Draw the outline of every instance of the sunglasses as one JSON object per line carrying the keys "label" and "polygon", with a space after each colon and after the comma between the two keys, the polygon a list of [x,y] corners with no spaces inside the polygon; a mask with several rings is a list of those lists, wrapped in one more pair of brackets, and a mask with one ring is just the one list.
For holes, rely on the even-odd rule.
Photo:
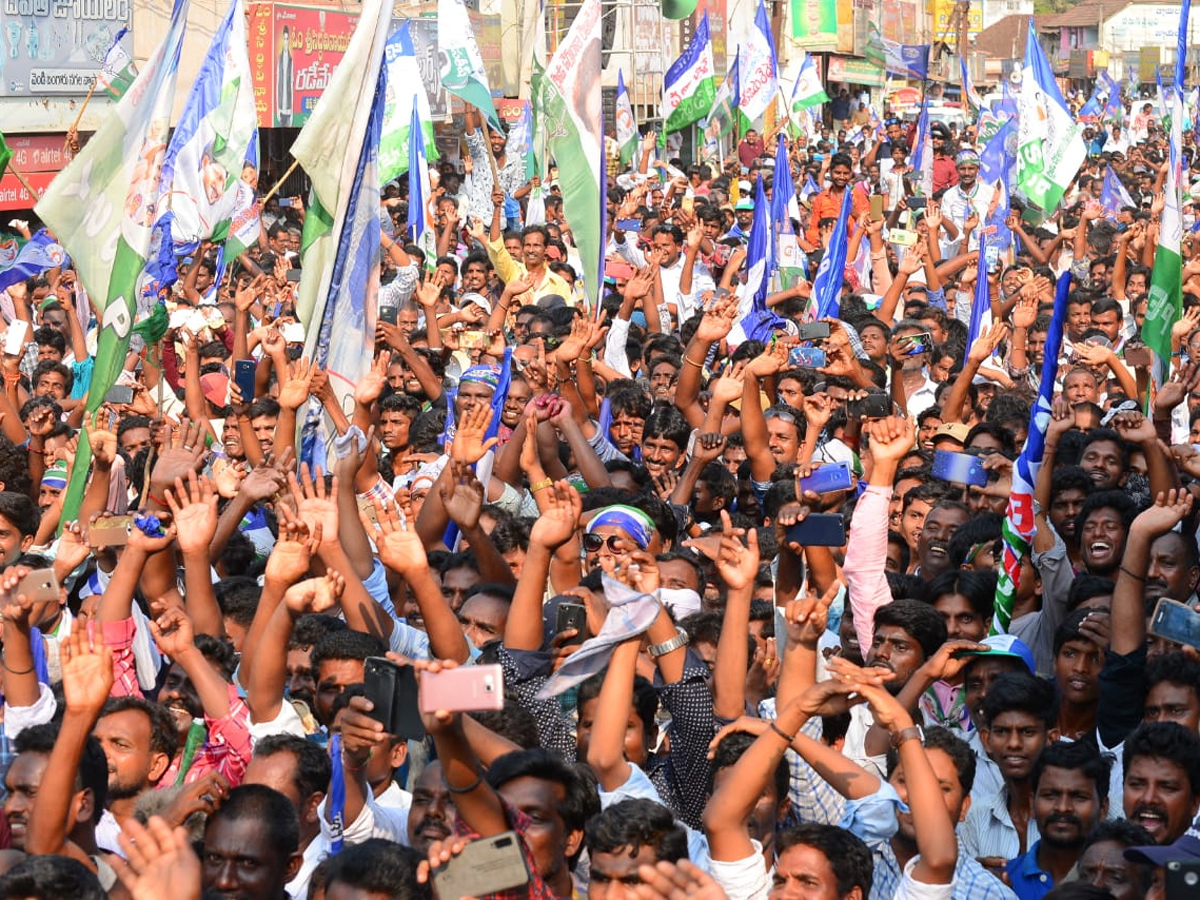
{"label": "sunglasses", "polygon": [[582,540],[582,544],[585,551],[591,553],[599,552],[603,546],[607,546],[609,550],[612,554],[621,554],[625,551],[617,545],[622,539],[615,535],[611,535],[606,538],[600,534],[592,533],[584,533]]}

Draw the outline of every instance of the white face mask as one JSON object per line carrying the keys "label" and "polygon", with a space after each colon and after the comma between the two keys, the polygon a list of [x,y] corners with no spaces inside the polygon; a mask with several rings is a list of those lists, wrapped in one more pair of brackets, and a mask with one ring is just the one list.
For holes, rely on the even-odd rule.
{"label": "white face mask", "polygon": [[677,621],[693,613],[701,611],[702,600],[698,593],[690,589],[675,589],[661,588],[660,593],[660,599],[663,604],[673,615]]}

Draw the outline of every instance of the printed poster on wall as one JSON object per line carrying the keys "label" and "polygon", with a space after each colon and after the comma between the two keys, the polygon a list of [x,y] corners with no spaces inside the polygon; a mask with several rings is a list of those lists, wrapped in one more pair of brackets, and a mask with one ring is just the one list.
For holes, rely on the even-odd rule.
{"label": "printed poster on wall", "polygon": [[87,95],[117,33],[132,20],[132,0],[4,0],[0,17],[0,96]]}

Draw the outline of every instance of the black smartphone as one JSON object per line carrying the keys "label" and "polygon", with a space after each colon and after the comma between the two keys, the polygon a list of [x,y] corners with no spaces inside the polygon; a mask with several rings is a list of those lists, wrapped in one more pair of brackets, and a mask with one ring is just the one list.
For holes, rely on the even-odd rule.
{"label": "black smartphone", "polygon": [[1165,900],[1190,900],[1200,895],[1200,860],[1192,859],[1169,860],[1166,865],[1165,880]]}
{"label": "black smartphone", "polygon": [[234,369],[234,382],[241,393],[243,403],[249,404],[254,400],[255,392],[255,382],[256,364],[254,360],[246,359],[235,360]]}
{"label": "black smartphone", "polygon": [[825,513],[817,513],[809,515],[802,521],[788,528],[786,534],[787,541],[806,546],[842,546],[846,543],[847,533],[845,516],[841,514]]}
{"label": "black smartphone", "polygon": [[409,740],[418,740],[425,738],[425,730],[420,712],[418,688],[414,668],[409,665],[402,666],[382,657],[368,657],[364,663],[365,696],[371,701],[374,707],[371,716],[382,723],[388,733]]}
{"label": "black smartphone", "polygon": [[813,322],[799,325],[797,337],[802,341],[824,339],[830,337],[830,324],[827,322]]}
{"label": "black smartphone", "polygon": [[576,644],[584,642],[587,632],[587,616],[585,604],[564,601],[557,606],[555,630],[557,635],[573,628],[578,633],[566,644]]}
{"label": "black smartphone", "polygon": [[847,401],[847,414],[851,419],[866,418],[882,418],[891,415],[893,406],[890,396],[882,393],[869,393],[864,398]]}
{"label": "black smartphone", "polygon": [[920,196],[905,197],[905,205],[911,210],[924,209],[926,206],[927,198]]}
{"label": "black smartphone", "polygon": [[132,386],[124,384],[114,384],[105,395],[104,402],[116,405],[127,405],[132,403],[134,395],[134,390]]}
{"label": "black smartphone", "polygon": [[1158,603],[1152,616],[1149,631],[1155,635],[1184,646],[1200,647],[1200,614],[1185,604],[1162,597]]}
{"label": "black smartphone", "polygon": [[399,306],[394,305],[380,307],[379,312],[379,321],[394,325],[398,325],[398,316]]}
{"label": "black smartphone", "polygon": [[932,352],[934,346],[934,342],[930,332],[923,332],[913,335],[907,335],[898,339],[905,347],[904,355],[911,356]]}

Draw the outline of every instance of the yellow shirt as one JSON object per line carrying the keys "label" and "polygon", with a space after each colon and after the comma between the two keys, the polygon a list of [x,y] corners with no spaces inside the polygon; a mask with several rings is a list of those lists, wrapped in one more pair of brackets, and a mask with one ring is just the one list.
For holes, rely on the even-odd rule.
{"label": "yellow shirt", "polygon": [[[542,282],[534,286],[528,291],[514,298],[514,308],[523,305],[532,305],[545,296],[558,295],[569,305],[573,305],[574,301],[572,290],[566,281],[547,267]],[[486,241],[485,245],[490,259],[500,279],[506,284],[514,280],[530,278],[529,273],[526,267],[512,258],[502,240]]]}

